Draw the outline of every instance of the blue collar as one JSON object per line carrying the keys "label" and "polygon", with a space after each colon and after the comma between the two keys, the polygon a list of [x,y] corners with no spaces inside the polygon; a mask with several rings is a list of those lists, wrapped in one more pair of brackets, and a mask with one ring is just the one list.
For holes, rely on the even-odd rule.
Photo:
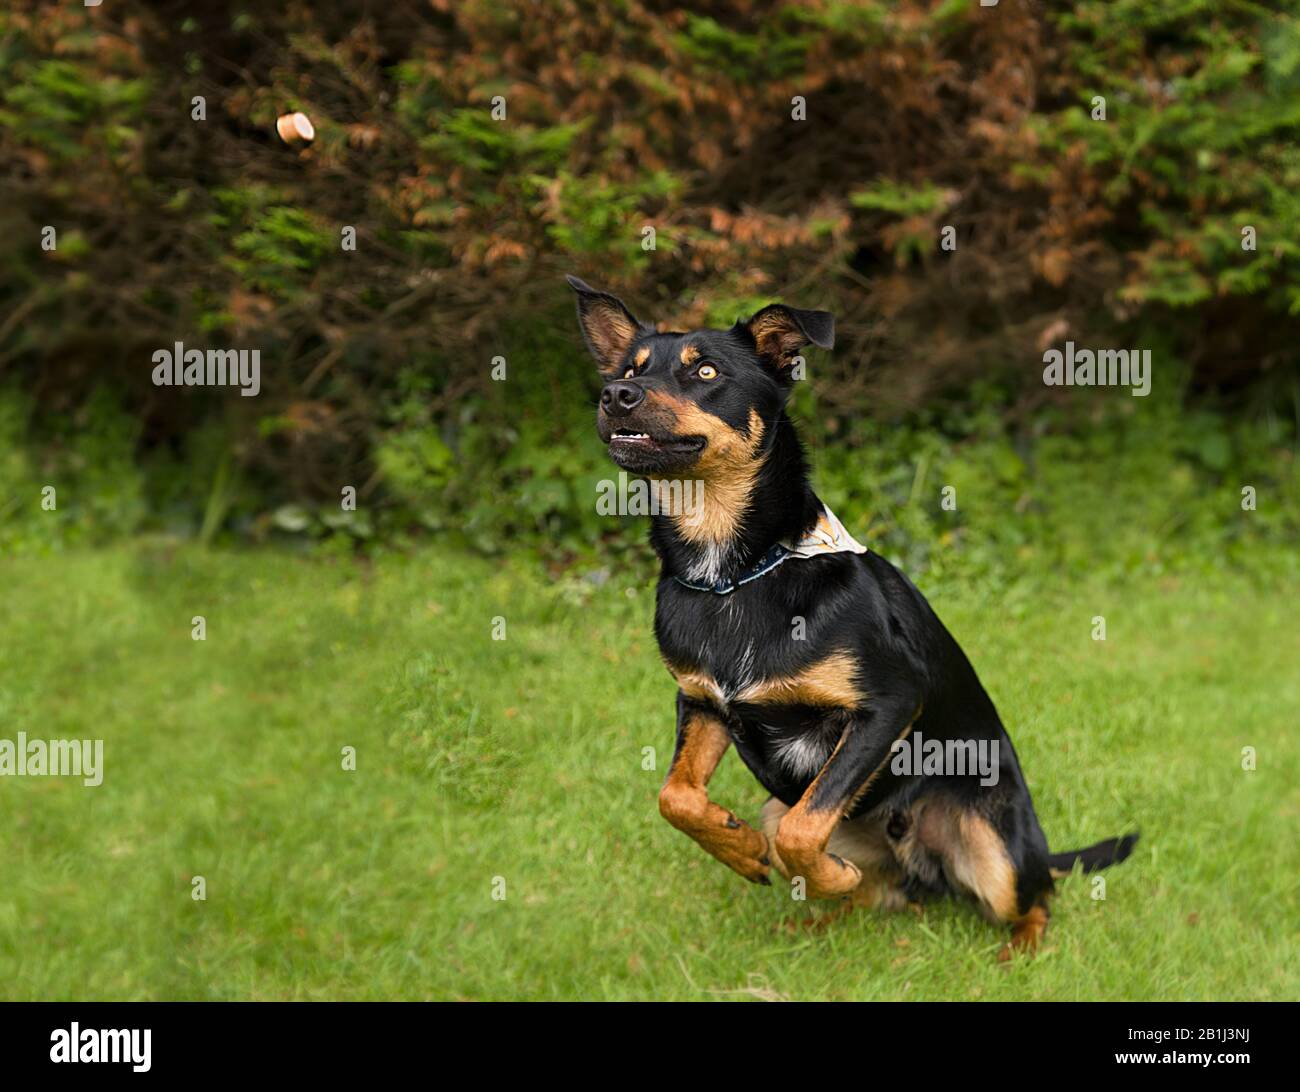
{"label": "blue collar", "polygon": [[793,551],[778,542],[758,562],[733,581],[719,581],[713,584],[696,583],[675,575],[673,579],[689,589],[724,595],[731,593],[739,586],[757,579],[776,568],[792,555]]}

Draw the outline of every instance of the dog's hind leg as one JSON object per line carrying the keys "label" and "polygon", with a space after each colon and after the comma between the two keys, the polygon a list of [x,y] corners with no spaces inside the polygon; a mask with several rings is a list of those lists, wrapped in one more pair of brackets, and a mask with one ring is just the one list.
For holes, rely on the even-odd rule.
{"label": "dog's hind leg", "polygon": [[[874,910],[901,910],[910,904],[902,885],[903,878],[888,843],[883,818],[841,820],[832,832],[826,846],[827,853],[855,865],[861,873],[859,885],[847,894],[841,906],[836,910],[802,922],[805,926],[823,928],[830,920],[843,916],[855,908]],[[791,809],[777,798],[770,798],[761,811],[761,828],[772,848],[768,851],[772,864],[788,881],[792,875],[774,845],[781,820]]]}
{"label": "dog's hind leg", "polygon": [[999,961],[1008,961],[1017,950],[1033,954],[1045,934],[1049,918],[1048,899],[1054,889],[1048,867],[1046,845],[1038,831],[1036,837],[1023,831],[1015,838],[1006,837],[991,820],[975,811],[956,803],[936,803],[927,808],[921,822],[920,841],[940,856],[944,871],[954,886],[975,897],[989,918],[1012,925],[1012,936],[998,954]]}
{"label": "dog's hind leg", "polygon": [[708,798],[706,786],[732,740],[726,726],[718,714],[704,703],[679,694],[677,744],[669,773],[659,796],[660,813],[675,827],[688,835],[713,856],[751,882],[769,884],[768,843],[766,837]]}

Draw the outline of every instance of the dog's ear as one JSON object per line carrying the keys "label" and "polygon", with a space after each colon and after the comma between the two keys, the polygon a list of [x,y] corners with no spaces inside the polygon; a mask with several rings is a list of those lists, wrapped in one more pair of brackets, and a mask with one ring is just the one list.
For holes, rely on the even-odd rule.
{"label": "dog's ear", "polygon": [[587,346],[595,359],[602,375],[607,376],[615,373],[637,335],[644,329],[618,298],[594,289],[578,278],[570,275],[566,279],[577,295],[578,320]]}
{"label": "dog's ear", "polygon": [[775,303],[763,308],[747,321],[739,324],[752,338],[759,356],[781,374],[785,374],[801,349],[809,343],[825,349],[832,349],[834,342],[834,318],[830,312],[798,309]]}

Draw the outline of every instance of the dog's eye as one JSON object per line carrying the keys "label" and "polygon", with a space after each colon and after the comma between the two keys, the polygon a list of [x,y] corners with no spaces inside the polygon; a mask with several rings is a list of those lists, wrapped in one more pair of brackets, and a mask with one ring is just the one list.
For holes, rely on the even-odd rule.
{"label": "dog's eye", "polygon": [[630,367],[624,373],[623,379],[629,379],[633,377],[635,373],[635,369]]}
{"label": "dog's eye", "polygon": [[716,368],[712,365],[708,364],[703,364],[697,369],[696,374],[698,378],[705,380],[711,380],[717,377],[718,373]]}

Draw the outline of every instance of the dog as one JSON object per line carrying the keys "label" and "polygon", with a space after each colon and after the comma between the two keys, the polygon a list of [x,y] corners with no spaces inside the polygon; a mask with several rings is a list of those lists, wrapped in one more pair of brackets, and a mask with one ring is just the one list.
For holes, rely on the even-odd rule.
{"label": "dog", "polygon": [[[620,299],[571,276],[581,333],[602,378],[596,429],[614,464],[658,487],[690,480],[704,483],[690,512],[667,504],[651,517],[650,540],[661,562],[654,627],[662,659],[676,682],[676,746],[658,801],[663,818],[749,882],[769,883],[772,867],[811,898],[847,900],[847,904],[894,909],[951,893],[972,898],[988,917],[1012,930],[998,958],[1036,949],[1046,930],[1055,880],[1078,865],[1091,872],[1128,858],[1137,834],[1051,854],[1007,731],[965,654],[912,582],[888,561],[857,543],[811,489],[805,453],[786,408],[803,348],[834,346],[833,315],[774,303],[728,329],[661,332],[636,320]],[[757,830],[708,797],[707,783],[732,745],[769,796]],[[981,773],[942,762],[901,761],[909,743],[925,738],[947,759],[975,753],[994,757]]]}

